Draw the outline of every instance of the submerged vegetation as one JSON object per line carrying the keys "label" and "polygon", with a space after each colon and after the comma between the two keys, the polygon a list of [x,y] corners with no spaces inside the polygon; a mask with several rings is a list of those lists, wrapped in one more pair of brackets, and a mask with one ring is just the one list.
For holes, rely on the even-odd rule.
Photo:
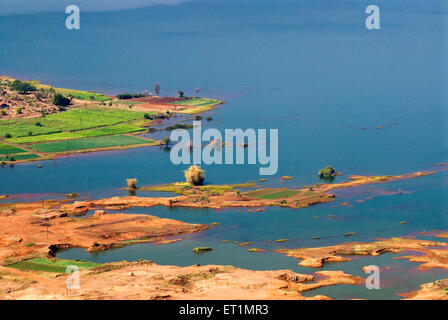
{"label": "submerged vegetation", "polygon": [[197,247],[193,249],[193,252],[198,253],[202,253],[206,252],[211,251],[214,249],[210,247]]}

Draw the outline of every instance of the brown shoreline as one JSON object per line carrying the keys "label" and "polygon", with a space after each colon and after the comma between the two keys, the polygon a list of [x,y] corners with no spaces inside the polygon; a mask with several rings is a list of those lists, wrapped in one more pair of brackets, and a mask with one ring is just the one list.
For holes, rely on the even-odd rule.
{"label": "brown shoreline", "polygon": [[80,247],[85,248],[89,251],[98,251],[130,245],[135,243],[163,241],[168,237],[205,230],[210,226],[192,224],[170,219],[159,218],[154,216],[133,214],[123,214],[119,213],[109,214],[103,211],[98,211],[90,217],[75,218],[73,214],[60,210],[66,201],[47,200],[43,202],[16,204],[0,204],[0,222],[2,226],[2,232],[0,236],[0,264],[4,265],[34,257],[53,255],[57,250],[73,247]]}

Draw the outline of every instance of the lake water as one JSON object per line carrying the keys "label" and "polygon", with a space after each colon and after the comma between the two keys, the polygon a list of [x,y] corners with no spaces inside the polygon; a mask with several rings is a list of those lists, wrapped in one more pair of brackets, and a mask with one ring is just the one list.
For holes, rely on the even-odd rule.
{"label": "lake water", "polygon": [[[268,178],[266,186],[298,186],[318,182],[316,171],[330,164],[347,175],[336,178],[339,182],[351,174],[394,174],[434,168],[448,159],[446,96],[446,35],[447,9],[443,1],[375,1],[381,9],[381,30],[368,31],[364,26],[366,6],[371,2],[355,0],[281,1],[268,0],[246,1],[215,0],[186,2],[175,6],[154,6],[132,10],[103,12],[81,12],[81,29],[76,31],[65,30],[65,12],[0,16],[0,73],[23,78],[38,79],[56,86],[97,91],[114,94],[126,91],[151,90],[154,82],[160,82],[163,95],[173,95],[181,88],[188,96],[199,85],[202,96],[224,99],[227,103],[208,113],[214,120],[202,125],[220,129],[231,128],[279,129],[279,169],[277,175]],[[282,247],[324,246],[350,240],[369,241],[382,237],[410,235],[423,231],[444,229],[448,226],[446,200],[448,188],[445,172],[432,176],[338,192],[337,200],[331,203],[300,210],[270,208],[261,213],[249,213],[244,210],[211,210],[152,208],[127,210],[131,213],[151,214],[196,223],[220,222],[220,226],[198,234],[183,236],[184,241],[166,245],[140,244],[92,255],[79,248],[60,253],[61,258],[83,258],[94,261],[110,261],[150,259],[162,264],[186,265],[216,263],[254,269],[291,269],[302,272],[315,271],[297,266],[297,260],[272,252],[250,253],[244,248],[220,240],[255,241],[254,246],[270,250]],[[56,197],[68,192],[78,192],[84,197],[96,198],[120,195],[126,178],[136,177],[141,185],[165,183],[182,180],[185,167],[171,164],[169,154],[157,147],[79,155],[42,162],[43,169],[32,163],[0,169],[0,194],[28,194],[25,198],[31,200]],[[415,290],[419,284],[448,276],[445,271],[415,272],[418,264],[393,259],[394,255],[356,259],[349,263],[328,266],[324,268],[344,271],[363,276],[362,265],[392,266],[383,272],[385,288],[372,292],[363,287],[343,286],[323,289],[318,292],[336,298],[369,297],[391,299],[399,297],[395,293]],[[259,179],[258,165],[204,166],[208,183],[236,183]],[[202,255],[193,254],[191,248],[202,245],[211,246],[216,250]],[[295,239],[281,244],[267,241],[281,238]],[[399,195],[385,195],[399,189],[410,192]],[[349,238],[342,236],[348,232],[357,232],[356,236]],[[293,180],[281,181],[283,175],[294,176]],[[364,202],[356,202],[370,196],[374,198]],[[346,200],[353,206],[340,206]]]}

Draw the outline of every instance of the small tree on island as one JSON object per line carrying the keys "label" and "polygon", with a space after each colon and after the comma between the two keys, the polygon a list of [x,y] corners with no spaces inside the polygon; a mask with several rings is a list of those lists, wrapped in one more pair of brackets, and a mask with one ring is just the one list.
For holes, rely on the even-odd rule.
{"label": "small tree on island", "polygon": [[177,93],[179,98],[183,98],[184,96],[184,92],[181,90],[180,89]]}
{"label": "small tree on island", "polygon": [[318,174],[319,178],[324,179],[333,179],[336,174],[336,170],[331,166],[327,166],[327,167],[318,171]]}
{"label": "small tree on island", "polygon": [[132,190],[136,190],[137,188],[136,183],[137,185],[137,179],[133,178],[134,179],[127,179],[127,183],[128,189]]}
{"label": "small tree on island", "polygon": [[157,95],[155,96],[159,96],[160,92],[160,85],[157,81],[154,85],[154,93]]}
{"label": "small tree on island", "polygon": [[186,180],[189,184],[196,186],[202,186],[205,179],[205,171],[200,168],[199,166],[193,165],[186,170],[184,172]]}

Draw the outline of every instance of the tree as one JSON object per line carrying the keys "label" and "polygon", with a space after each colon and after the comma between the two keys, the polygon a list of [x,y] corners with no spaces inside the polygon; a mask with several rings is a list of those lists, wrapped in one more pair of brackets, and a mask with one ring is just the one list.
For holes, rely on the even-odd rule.
{"label": "tree", "polygon": [[319,178],[324,179],[329,179],[333,178],[336,174],[336,173],[335,169],[331,166],[327,166],[327,167],[318,171],[318,174]]}
{"label": "tree", "polygon": [[178,96],[178,97],[183,98],[184,96],[184,92],[181,90],[180,90],[177,92]]}
{"label": "tree", "polygon": [[197,186],[203,185],[203,183],[205,179],[205,175],[204,170],[202,170],[199,166],[193,165],[192,165],[185,171],[184,172],[186,180],[189,184]]}
{"label": "tree", "polygon": [[136,183],[137,185],[137,179],[133,178],[134,179],[127,179],[127,183],[128,189],[132,190],[136,190],[137,188]]}
{"label": "tree", "polygon": [[71,100],[58,93],[56,93],[53,98],[53,104],[58,105],[56,106],[64,107],[68,106],[71,102]]}
{"label": "tree", "polygon": [[22,94],[25,94],[32,91],[36,91],[36,87],[27,82],[22,81],[18,80],[15,80],[11,85],[11,89],[18,92]]}
{"label": "tree", "polygon": [[157,81],[154,85],[154,91],[157,97],[158,95],[159,97],[160,91],[160,85]]}

